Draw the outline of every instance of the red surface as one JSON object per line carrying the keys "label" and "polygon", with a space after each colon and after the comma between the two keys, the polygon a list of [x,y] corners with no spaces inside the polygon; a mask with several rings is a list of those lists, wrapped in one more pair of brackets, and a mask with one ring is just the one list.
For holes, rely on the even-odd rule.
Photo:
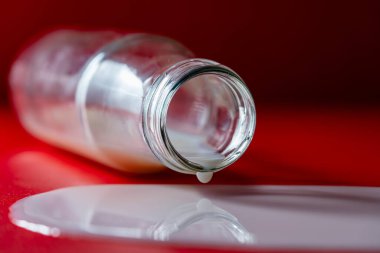
{"label": "red surface", "polygon": [[[144,31],[168,36],[178,40],[195,52],[198,56],[215,60],[233,68],[243,77],[252,91],[257,105],[258,125],[253,144],[242,158],[236,164],[217,174],[212,183],[241,184],[323,184],[380,186],[380,100],[380,79],[378,62],[380,58],[380,1],[251,1],[189,0],[151,1],[137,0],[89,1],[14,0],[3,2],[0,11],[0,103],[7,104],[6,89],[6,76],[13,57],[26,40],[37,33],[56,26],[76,26],[88,28],[110,28]],[[20,127],[10,110],[5,105],[0,111],[0,252],[149,252],[153,250],[158,252],[197,251],[189,246],[163,244],[71,238],[51,238],[25,231],[10,224],[7,216],[9,205],[21,198],[33,194],[66,186],[107,183],[196,183],[195,178],[169,171],[149,176],[126,175],[40,142],[29,135]]]}
{"label": "red surface", "polygon": [[[380,159],[378,154],[380,139],[380,108],[367,107],[357,108],[328,107],[322,108],[304,107],[294,108],[268,107],[258,109],[258,127],[253,143],[243,157],[232,166],[216,174],[212,184],[318,184],[343,185],[380,186]],[[123,183],[130,184],[135,183],[198,184],[195,177],[181,174],[167,170],[159,174],[139,176],[120,173],[88,160],[45,144],[28,135],[21,127],[9,109],[3,108],[0,112],[1,137],[0,152],[0,197],[0,215],[1,219],[0,234],[0,252],[81,252],[123,252],[127,251],[136,252],[174,252],[183,251],[192,252],[197,250],[196,246],[176,245],[161,243],[142,243],[137,241],[73,238],[51,238],[23,230],[11,224],[7,218],[9,206],[20,198],[57,188],[77,185]],[[242,249],[220,249],[203,249],[208,252],[217,252],[225,250],[238,252]]]}

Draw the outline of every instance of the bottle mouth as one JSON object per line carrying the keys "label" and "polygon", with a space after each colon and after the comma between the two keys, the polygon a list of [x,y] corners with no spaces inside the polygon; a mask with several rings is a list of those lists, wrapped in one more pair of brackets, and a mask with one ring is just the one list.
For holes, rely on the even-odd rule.
{"label": "bottle mouth", "polygon": [[194,174],[198,172],[216,172],[228,166],[237,160],[247,148],[254,134],[256,118],[255,108],[252,96],[241,78],[232,70],[215,62],[203,59],[190,59],[178,63],[172,66],[157,78],[144,100],[143,111],[143,129],[145,140],[154,154],[163,164],[172,169],[180,172]]}

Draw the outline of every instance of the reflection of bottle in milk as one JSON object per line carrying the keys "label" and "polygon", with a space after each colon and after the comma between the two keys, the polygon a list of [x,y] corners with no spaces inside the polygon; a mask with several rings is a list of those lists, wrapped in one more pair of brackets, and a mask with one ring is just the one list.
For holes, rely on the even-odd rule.
{"label": "reflection of bottle in milk", "polygon": [[223,240],[227,242],[236,242],[244,244],[250,244],[255,242],[254,236],[245,229],[243,225],[239,223],[238,219],[230,213],[216,206],[209,199],[200,199],[199,201],[182,205],[170,211],[164,219],[148,230],[149,237],[154,239],[163,241],[180,239],[188,237],[190,238],[197,234],[198,242],[202,241],[210,243],[211,242],[217,242]]}
{"label": "reflection of bottle in milk", "polygon": [[242,154],[252,139],[255,125],[255,111],[252,97],[240,77],[230,69],[215,62],[203,59],[195,59],[190,51],[178,43],[167,38],[145,34],[125,34],[109,31],[90,32],[67,30],[58,30],[43,37],[24,51],[15,62],[11,71],[10,80],[15,106],[22,123],[31,133],[48,142],[79,153],[120,170],[143,173],[161,169],[161,164],[182,173],[195,174],[203,181],[211,179],[212,173],[222,169],[237,160]]}

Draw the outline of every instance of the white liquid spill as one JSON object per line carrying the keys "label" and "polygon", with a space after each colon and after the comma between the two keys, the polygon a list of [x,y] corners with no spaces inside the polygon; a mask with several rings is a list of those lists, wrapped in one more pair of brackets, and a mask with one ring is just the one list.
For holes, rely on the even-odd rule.
{"label": "white liquid spill", "polygon": [[220,165],[220,164],[225,158],[225,156],[221,154],[213,147],[208,144],[206,139],[202,136],[194,134],[187,134],[181,133],[168,129],[168,133],[171,141],[176,150],[184,157],[192,162],[197,163],[205,167],[210,168],[214,168]]}
{"label": "white liquid spill", "polygon": [[196,175],[197,179],[202,183],[206,183],[210,182],[213,176],[213,172],[197,172]]}
{"label": "white liquid spill", "polygon": [[154,240],[217,247],[232,245],[251,248],[253,247],[291,249],[297,248],[355,250],[380,250],[380,188],[362,187],[282,186],[208,186],[162,185],[101,185],[66,188],[28,197],[17,202],[10,208],[10,218],[15,225],[41,234],[53,236],[98,236],[146,240]]}

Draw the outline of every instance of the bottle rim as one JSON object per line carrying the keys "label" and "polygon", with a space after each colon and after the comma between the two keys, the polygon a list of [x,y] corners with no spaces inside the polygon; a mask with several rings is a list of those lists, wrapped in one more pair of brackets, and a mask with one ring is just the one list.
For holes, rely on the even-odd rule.
{"label": "bottle rim", "polygon": [[[177,63],[170,67],[155,79],[143,102],[143,117],[142,121],[144,139],[155,156],[166,166],[172,169],[183,173],[194,174],[198,172],[216,172],[230,165],[238,159],[248,147],[254,134],[256,123],[256,114],[254,102],[251,94],[244,82],[239,75],[229,68],[216,62],[204,59],[188,59]],[[204,74],[209,74],[216,75],[223,80],[230,90],[233,97],[239,109],[239,120],[237,129],[232,135],[237,138],[234,150],[226,155],[218,164],[211,167],[192,161],[184,156],[176,148],[171,141],[168,134],[166,121],[170,102],[179,88],[189,80]]]}

